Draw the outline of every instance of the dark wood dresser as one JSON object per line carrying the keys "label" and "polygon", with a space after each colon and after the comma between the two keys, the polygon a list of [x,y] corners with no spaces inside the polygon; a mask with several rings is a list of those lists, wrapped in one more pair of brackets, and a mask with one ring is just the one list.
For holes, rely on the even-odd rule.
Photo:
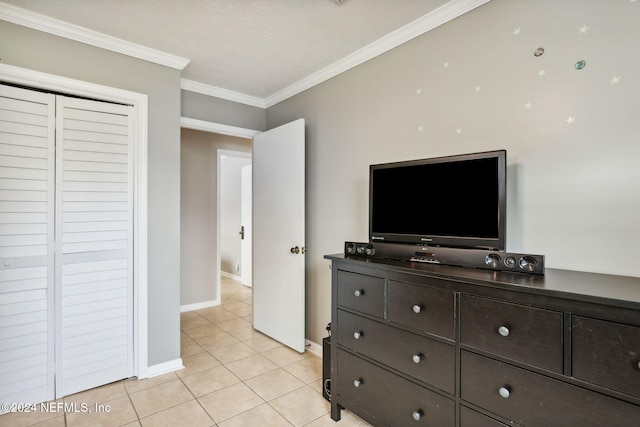
{"label": "dark wood dresser", "polygon": [[489,427],[510,426],[593,426],[640,427],[640,278],[550,269],[542,276],[338,255],[326,255],[332,265],[331,416],[337,422],[343,407],[376,426]]}

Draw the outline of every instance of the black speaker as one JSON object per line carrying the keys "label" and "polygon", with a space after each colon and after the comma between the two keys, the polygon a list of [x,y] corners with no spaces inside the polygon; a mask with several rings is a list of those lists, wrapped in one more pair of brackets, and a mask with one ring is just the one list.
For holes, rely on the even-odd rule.
{"label": "black speaker", "polygon": [[325,399],[329,401],[331,400],[331,384],[330,373],[331,345],[331,337],[327,337],[323,339],[323,341],[322,376],[322,394]]}
{"label": "black speaker", "polygon": [[424,246],[417,245],[382,243],[375,242],[370,244],[372,248],[373,257],[415,262],[420,263],[439,264],[492,270],[497,271],[506,271],[531,274],[544,274],[544,255],[525,254],[491,250]]}
{"label": "black speaker", "polygon": [[370,243],[366,243],[352,242],[347,241],[345,244],[344,251],[345,255],[350,256],[371,257],[375,255],[376,251],[374,245]]}

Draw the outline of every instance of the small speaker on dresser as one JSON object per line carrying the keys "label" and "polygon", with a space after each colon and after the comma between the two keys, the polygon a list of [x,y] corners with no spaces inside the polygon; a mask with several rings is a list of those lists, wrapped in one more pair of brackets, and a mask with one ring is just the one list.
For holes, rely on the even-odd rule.
{"label": "small speaker on dresser", "polygon": [[352,242],[346,241],[344,248],[344,254],[348,256],[362,256],[360,257],[375,256],[376,250],[373,244],[369,243]]}

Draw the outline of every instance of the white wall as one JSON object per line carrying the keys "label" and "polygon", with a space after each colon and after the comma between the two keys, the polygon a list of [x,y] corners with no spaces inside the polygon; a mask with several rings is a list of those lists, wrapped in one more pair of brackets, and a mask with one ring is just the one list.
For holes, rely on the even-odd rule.
{"label": "white wall", "polygon": [[[368,226],[368,164],[506,148],[508,155],[507,250],[546,254],[546,267],[640,276],[640,165],[640,119],[640,58],[638,54],[640,2],[596,0],[493,0],[453,21],[267,110],[268,129],[304,116],[307,128],[307,337],[318,343],[325,334],[324,327],[330,319],[330,272],[324,254],[342,252],[345,240],[366,241]],[[539,46],[546,50],[540,58],[532,55]],[[586,68],[577,71],[575,63],[586,60]]]}
{"label": "white wall", "polygon": [[241,218],[242,192],[242,168],[251,164],[251,159],[244,157],[226,156],[222,158],[221,183],[221,271],[236,276],[241,276],[242,269],[241,256],[241,240],[239,232],[242,224]]}

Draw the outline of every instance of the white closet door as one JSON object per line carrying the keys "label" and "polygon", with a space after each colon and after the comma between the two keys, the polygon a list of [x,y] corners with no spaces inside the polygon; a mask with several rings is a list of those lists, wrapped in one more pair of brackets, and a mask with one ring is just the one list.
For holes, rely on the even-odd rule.
{"label": "white closet door", "polygon": [[57,97],[56,144],[57,148],[56,169],[57,210],[56,215],[56,254],[56,283],[57,297],[56,314],[57,327],[56,370],[56,395],[63,396],[134,375],[133,374],[133,198],[132,107],[64,97]]}
{"label": "white closet door", "polygon": [[54,95],[47,94],[0,85],[0,402],[37,402],[54,398],[53,268],[54,198]]}

